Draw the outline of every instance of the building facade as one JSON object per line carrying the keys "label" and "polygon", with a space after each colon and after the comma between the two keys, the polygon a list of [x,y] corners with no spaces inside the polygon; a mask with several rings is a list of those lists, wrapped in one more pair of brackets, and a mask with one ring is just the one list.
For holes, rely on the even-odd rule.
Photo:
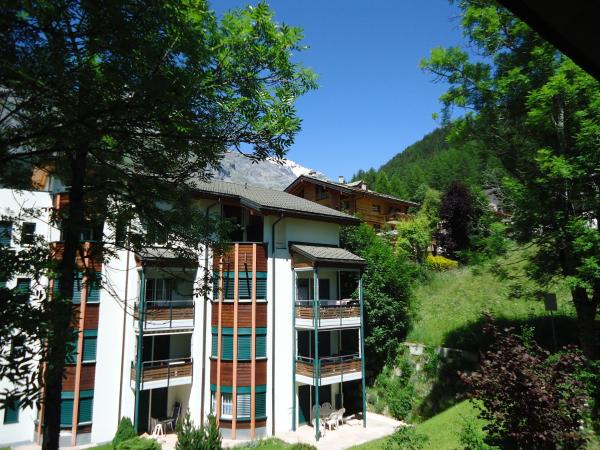
{"label": "building facade", "polygon": [[346,183],[342,177],[336,182],[326,180],[308,175],[301,175],[288,186],[284,191],[334,209],[356,215],[377,230],[382,229],[387,226],[393,226],[408,216],[409,208],[418,206],[418,204],[391,196],[378,193],[368,188],[367,184],[362,180]]}
{"label": "building facade", "polygon": [[[79,330],[73,358],[68,361],[63,387],[61,410],[61,445],[68,446],[111,441],[121,417],[131,417],[140,433],[150,431],[158,421],[188,412],[197,425],[210,414],[216,415],[224,438],[245,440],[284,433],[310,421],[316,407],[325,402],[364,416],[364,363],[361,276],[365,261],[339,248],[340,225],[358,223],[357,218],[288,193],[215,181],[196,184],[197,202],[209,215],[225,217],[235,224],[230,243],[222,252],[203,247],[199,260],[188,261],[161,247],[149,247],[137,252],[118,249],[108,261],[98,260],[93,267],[97,274],[93,283],[85,279],[76,281],[73,302]],[[40,439],[42,410],[18,411],[18,419],[0,422],[0,445]],[[25,193],[42,199],[46,208],[59,208],[68,195],[49,191]],[[111,233],[105,228],[101,234],[96,223],[81,235],[86,247],[93,247],[94,240]],[[60,236],[57,230],[49,233],[39,228],[60,255]],[[0,205],[5,206],[10,190],[3,190]]]}

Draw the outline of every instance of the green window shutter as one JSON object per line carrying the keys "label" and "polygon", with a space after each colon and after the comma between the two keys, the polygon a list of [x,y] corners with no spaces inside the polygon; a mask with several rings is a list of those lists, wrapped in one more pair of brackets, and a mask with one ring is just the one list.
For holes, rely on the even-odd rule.
{"label": "green window shutter", "polygon": [[223,276],[223,299],[228,300],[230,300],[234,298],[234,279],[233,274],[232,272],[230,277],[229,272],[225,273],[224,271]]}
{"label": "green window shutter", "polygon": [[255,394],[255,414],[257,418],[267,417],[266,416],[266,392],[261,393],[257,392]]}
{"label": "green window shutter", "polygon": [[0,281],[0,288],[6,288],[6,283],[7,285],[6,281]]}
{"label": "green window shutter", "polygon": [[79,424],[88,423],[92,423],[93,401],[93,393],[91,397],[84,397],[82,392],[80,399],[79,406],[79,415],[78,422]]}
{"label": "green window shutter", "polygon": [[233,358],[233,336],[231,335],[222,335],[222,350],[221,359],[230,360],[234,359]]}
{"label": "green window shutter", "polygon": [[[267,281],[266,272],[259,272],[261,273],[257,273],[256,288],[256,295],[257,299],[264,300],[266,300],[267,296]],[[258,276],[261,275],[260,277]]]}
{"label": "green window shutter", "polygon": [[12,222],[8,221],[0,221],[0,246],[11,247],[12,229]]}
{"label": "green window shutter", "polygon": [[95,275],[95,280],[87,285],[87,302],[92,303],[98,303],[100,300],[101,278],[101,273],[97,272]]}
{"label": "green window shutter", "polygon": [[66,351],[65,364],[76,364],[77,362],[77,348],[78,342],[77,337],[76,335],[73,339],[68,342],[67,341]]}
{"label": "green window shutter", "polygon": [[238,360],[251,360],[251,335],[238,335]]}
{"label": "green window shutter", "polygon": [[73,401],[74,403],[73,397],[68,399],[64,398],[61,400],[60,423],[60,427],[72,427]]}
{"label": "green window shutter", "polygon": [[7,399],[5,408],[4,413],[4,424],[14,424],[19,422],[19,403],[17,399],[11,398],[13,399]]}
{"label": "green window shutter", "polygon": [[17,297],[20,301],[24,302],[28,301],[30,296],[31,280],[28,278],[18,278],[17,283],[15,289],[15,293]]}
{"label": "green window shutter", "polygon": [[72,300],[73,304],[80,304],[81,302],[81,298],[82,278],[82,274],[78,272],[74,279],[73,288],[73,293]]}
{"label": "green window shutter", "polygon": [[251,274],[249,278],[245,272],[244,271],[244,273],[240,273],[240,276],[238,281],[239,295],[239,299],[246,300],[251,299],[252,291],[252,281]]}
{"label": "green window shutter", "polygon": [[[96,360],[97,338],[96,333],[93,335],[88,334],[86,329],[84,332],[83,351],[83,362],[92,362]],[[95,331],[94,329],[89,331]]]}
{"label": "green window shutter", "polygon": [[216,334],[212,334],[212,343],[211,356],[213,357],[217,357],[218,347],[218,335]]}
{"label": "green window shutter", "polygon": [[266,357],[266,335],[262,335],[258,334],[260,335],[256,335],[256,356],[257,358],[261,358]]}

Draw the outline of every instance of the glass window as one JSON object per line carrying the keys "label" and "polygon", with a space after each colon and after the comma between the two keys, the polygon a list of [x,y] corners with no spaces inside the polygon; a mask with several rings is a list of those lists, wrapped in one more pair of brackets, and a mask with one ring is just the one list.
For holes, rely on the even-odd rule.
{"label": "glass window", "polygon": [[36,224],[31,222],[26,222],[22,224],[21,235],[21,245],[29,245],[34,244],[35,236]]}
{"label": "glass window", "polygon": [[9,398],[6,402],[4,413],[4,425],[10,424],[14,424],[19,422],[19,403],[17,399],[13,398]]}
{"label": "glass window", "polygon": [[317,185],[316,188],[316,199],[319,200],[325,199],[328,198],[328,194],[327,190],[323,186]]}
{"label": "glass window", "polygon": [[0,221],[0,246],[4,246],[9,247],[11,246],[12,230],[12,222],[8,221]]}
{"label": "glass window", "polygon": [[11,347],[11,353],[12,357],[16,358],[20,358],[24,357],[26,352],[25,343],[25,336],[21,335],[17,335],[12,338]]}
{"label": "glass window", "polygon": [[217,408],[216,405],[216,396],[215,392],[211,392],[211,414],[215,414]]}
{"label": "glass window", "polygon": [[237,398],[236,403],[237,409],[236,413],[238,418],[249,418],[251,409],[251,394],[237,394]]}
{"label": "glass window", "polygon": [[377,204],[372,204],[372,212],[380,213],[381,211],[381,206]]}
{"label": "glass window", "polygon": [[232,416],[232,395],[230,394],[223,393],[221,396],[221,417],[226,418],[231,418]]}
{"label": "glass window", "polygon": [[20,301],[28,301],[30,296],[31,279],[27,278],[17,278],[17,284],[15,290],[17,297]]}

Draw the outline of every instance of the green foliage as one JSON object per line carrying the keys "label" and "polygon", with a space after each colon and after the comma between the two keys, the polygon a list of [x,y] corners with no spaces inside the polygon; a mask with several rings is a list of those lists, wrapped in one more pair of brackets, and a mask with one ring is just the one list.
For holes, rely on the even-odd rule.
{"label": "green foliage", "polygon": [[420,208],[414,217],[402,221],[396,225],[397,238],[396,241],[396,247],[399,253],[404,256],[412,259],[421,264],[423,263],[428,249],[432,242],[433,235],[436,229],[439,218],[438,212],[440,203],[440,193],[432,189],[427,189],[424,194],[422,203]]}
{"label": "green foliage", "polygon": [[436,271],[445,271],[450,270],[457,269],[459,265],[458,261],[453,260],[439,255],[436,256],[432,255],[428,255],[425,261],[426,266],[431,270]]}
{"label": "green foliage", "polygon": [[385,444],[382,448],[386,450],[420,450],[424,448],[428,441],[428,437],[425,435],[418,432],[414,427],[408,426],[400,426],[395,432],[385,443]]}
{"label": "green foliage", "polygon": [[416,272],[414,265],[408,262],[394,251],[393,247],[375,233],[372,228],[365,224],[359,226],[343,228],[341,232],[341,245],[367,260],[367,267],[364,274],[363,282],[365,313],[365,339],[366,351],[369,355],[367,362],[369,369],[378,372],[385,362],[394,358],[407,333],[410,322],[410,311],[413,280]]}
{"label": "green foliage", "polygon": [[544,284],[556,277],[569,281],[580,327],[580,343],[587,356],[592,357],[598,355],[598,343],[594,333],[594,321],[598,310],[600,291],[600,231],[596,225],[600,216],[600,197],[597,193],[598,142],[600,135],[600,83],[562,54],[535,32],[498,3],[488,4],[473,0],[459,0],[458,5],[462,11],[462,26],[470,45],[477,49],[477,61],[470,60],[473,52],[457,48],[434,49],[422,66],[439,79],[449,83],[450,87],[441,99],[447,112],[452,106],[467,107],[473,111],[451,125],[456,141],[478,139],[498,157],[510,176],[502,182],[513,214],[511,224],[514,237],[521,243],[533,242],[537,245],[530,260],[531,268],[530,274]]}
{"label": "green foliage", "polygon": [[120,442],[118,444],[115,448],[118,450],[161,450],[161,446],[156,440],[149,438],[144,438],[136,436]]}
{"label": "green foliage", "polygon": [[460,446],[457,450],[499,450],[499,447],[490,445],[485,442],[486,435],[477,421],[473,418],[466,417],[458,435],[459,438]]}
{"label": "green foliage", "polygon": [[130,418],[126,417],[122,417],[119,422],[117,430],[114,437],[112,441],[112,447],[116,449],[121,442],[128,440],[132,438],[137,437],[135,430]]}
{"label": "green foliage", "polygon": [[194,425],[189,412],[187,412],[183,420],[178,423],[177,430],[178,440],[176,446],[176,450],[210,450],[221,449],[222,439],[216,418],[210,414],[204,427],[197,427]]}
{"label": "green foliage", "polygon": [[415,389],[411,379],[413,373],[413,369],[406,355],[406,350],[398,355],[394,362],[385,366],[382,371],[377,377],[375,381],[374,386],[378,396],[383,399],[389,413],[395,418],[399,420],[406,420],[411,413],[415,399]]}

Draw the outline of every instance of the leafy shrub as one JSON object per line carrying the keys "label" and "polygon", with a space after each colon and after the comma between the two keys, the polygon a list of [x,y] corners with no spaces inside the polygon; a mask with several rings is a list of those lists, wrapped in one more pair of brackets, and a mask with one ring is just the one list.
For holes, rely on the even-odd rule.
{"label": "leafy shrub", "polygon": [[122,417],[118,425],[118,427],[114,437],[112,441],[112,447],[116,449],[119,443],[132,438],[137,437],[135,430],[130,418],[126,417]]}
{"label": "leafy shrub", "polygon": [[473,419],[465,419],[462,427],[458,435],[461,446],[460,449],[469,450],[497,450],[498,447],[490,445],[485,442],[485,434]]}
{"label": "leafy shrub", "polygon": [[425,347],[424,355],[427,357],[423,366],[423,371],[426,376],[431,379],[434,379],[437,375],[440,362],[440,357],[435,347]]}
{"label": "leafy shrub", "polygon": [[501,443],[503,448],[552,449],[556,448],[567,449],[583,448],[587,440],[580,427],[585,417],[587,399],[584,383],[579,378],[585,359],[579,351],[567,348],[555,355],[550,355],[534,343],[525,346],[519,337],[510,330],[499,331],[489,320],[484,329],[484,333],[489,336],[493,346],[485,353],[478,372],[462,377],[471,389],[470,395],[481,402],[480,418],[487,421],[486,430],[491,441]]}
{"label": "leafy shrub", "polygon": [[425,262],[426,266],[431,270],[438,271],[443,271],[452,270],[458,268],[458,261],[453,260],[439,255],[438,256],[428,255]]}
{"label": "leafy shrub", "polygon": [[316,450],[316,447],[313,446],[305,443],[296,443],[298,444],[294,444],[291,448],[293,450]]}
{"label": "leafy shrub", "polygon": [[420,450],[424,448],[429,438],[425,435],[417,432],[414,427],[408,426],[399,427],[392,436],[388,439],[384,445],[384,450]]}
{"label": "leafy shrub", "polygon": [[148,439],[137,436],[132,438],[125,440],[119,443],[116,448],[118,450],[161,450],[161,446],[156,440],[152,439]]}
{"label": "leafy shrub", "polygon": [[176,446],[176,450],[216,450],[221,449],[222,439],[216,418],[210,415],[205,426],[201,428],[195,427],[188,411],[182,421],[178,423],[177,428],[178,440]]}
{"label": "leafy shrub", "polygon": [[[386,366],[375,381],[375,386],[379,394],[384,400],[390,414],[395,418],[401,420],[407,418],[412,410],[415,399],[415,389],[411,379],[413,372],[413,368],[403,352],[396,359],[394,367]],[[376,402],[375,408],[379,407]]]}

